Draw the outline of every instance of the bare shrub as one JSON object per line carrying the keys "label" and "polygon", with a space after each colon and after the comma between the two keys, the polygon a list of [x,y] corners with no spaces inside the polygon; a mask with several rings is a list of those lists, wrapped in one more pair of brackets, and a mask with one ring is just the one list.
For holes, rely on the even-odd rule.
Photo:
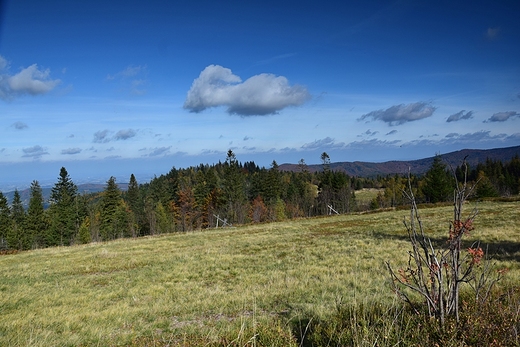
{"label": "bare shrub", "polygon": [[[466,202],[475,189],[476,184],[469,186],[465,175],[464,182],[456,182],[453,201],[453,218],[450,223],[448,238],[444,247],[436,247],[425,233],[409,178],[408,190],[404,192],[405,196],[410,202],[411,207],[409,220],[403,219],[413,249],[409,252],[409,258],[407,267],[394,270],[387,260],[386,264],[391,278],[394,291],[419,314],[421,305],[412,298],[411,293],[415,293],[421,296],[428,315],[437,320],[441,329],[445,326],[446,317],[453,316],[458,324],[460,317],[460,306],[461,285],[469,283],[474,290],[477,300],[483,301],[499,277],[491,280],[491,267],[486,265],[477,277],[474,271],[485,259],[485,253],[477,242],[465,251],[462,246],[462,238],[474,230],[473,222],[479,211],[475,208],[464,217],[463,209]],[[467,166],[465,161],[463,166],[467,175]]]}

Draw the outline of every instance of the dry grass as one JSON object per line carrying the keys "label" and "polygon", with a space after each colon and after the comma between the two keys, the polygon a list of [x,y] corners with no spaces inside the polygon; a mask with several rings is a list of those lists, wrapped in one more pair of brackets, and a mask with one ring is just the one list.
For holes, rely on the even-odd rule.
{"label": "dry grass", "polygon": [[[304,316],[325,319],[335,310],[338,302],[373,305],[391,302],[395,299],[388,286],[384,262],[388,260],[397,265],[406,263],[409,246],[402,221],[407,211],[392,211],[373,214],[347,215],[241,227],[118,241],[80,246],[39,250],[0,257],[0,346],[98,346],[134,345],[144,346],[187,345],[289,345],[295,318]],[[520,282],[520,243],[519,238],[520,202],[499,203],[487,202],[478,206],[480,213],[476,220],[476,229],[468,240],[483,240],[495,254],[497,265],[510,269],[505,282]],[[445,237],[451,215],[450,206],[421,210],[424,222],[431,237],[439,242]]]}

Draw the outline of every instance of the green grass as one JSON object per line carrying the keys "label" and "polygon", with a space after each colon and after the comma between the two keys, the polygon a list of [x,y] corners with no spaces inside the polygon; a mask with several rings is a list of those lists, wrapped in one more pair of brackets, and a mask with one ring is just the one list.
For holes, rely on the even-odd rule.
{"label": "green grass", "polygon": [[[0,346],[142,346],[251,345],[278,346],[298,345],[296,338],[315,322],[323,322],[332,317],[340,306],[357,307],[396,307],[395,298],[390,288],[384,262],[389,260],[397,267],[406,265],[409,245],[402,222],[408,211],[389,211],[373,214],[345,215],[195,232],[69,247],[38,250],[0,257]],[[481,240],[494,255],[497,267],[509,269],[502,285],[520,284],[520,202],[486,202],[478,205],[480,211],[475,223],[476,228],[468,238],[468,245],[475,240]],[[444,239],[447,233],[452,207],[437,207],[420,211],[429,235],[435,240]]]}

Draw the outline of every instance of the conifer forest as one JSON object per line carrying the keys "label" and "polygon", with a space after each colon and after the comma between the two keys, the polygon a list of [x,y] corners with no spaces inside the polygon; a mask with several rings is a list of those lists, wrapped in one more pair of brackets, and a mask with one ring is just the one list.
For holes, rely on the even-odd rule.
{"label": "conifer forest", "polygon": [[[281,171],[275,161],[267,168],[257,166],[254,162],[239,162],[230,149],[223,163],[178,169],[174,167],[167,173],[146,182],[138,182],[133,174],[129,178],[127,191],[121,190],[113,176],[109,178],[103,191],[97,193],[81,194],[64,166],[60,169],[57,181],[52,188],[49,201],[44,201],[41,187],[38,181],[32,181],[28,206],[23,205],[18,190],[10,202],[0,191],[0,249],[4,252],[105,241],[116,239],[189,231],[251,223],[258,223],[331,214],[341,214],[395,207],[408,204],[402,193],[409,179],[418,203],[440,203],[452,201],[454,181],[478,182],[473,199],[518,195],[520,187],[520,158],[516,156],[507,162],[489,160],[470,169],[466,174],[460,167],[452,168],[443,163],[441,156],[436,156],[430,169],[423,175],[392,175],[384,177],[351,177],[344,173],[330,170],[330,159],[326,153],[321,154],[322,170],[311,173],[302,159],[296,171]],[[356,200],[356,192],[365,188],[378,188],[377,196],[368,202]]]}

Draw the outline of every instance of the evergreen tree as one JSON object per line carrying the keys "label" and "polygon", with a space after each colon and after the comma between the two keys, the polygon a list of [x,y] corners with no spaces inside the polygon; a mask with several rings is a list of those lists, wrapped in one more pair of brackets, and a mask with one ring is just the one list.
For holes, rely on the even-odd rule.
{"label": "evergreen tree", "polygon": [[281,193],[281,178],[277,162],[273,160],[271,167],[267,174],[265,188],[265,193],[263,194],[264,200],[269,206],[274,206],[277,202],[280,197]]}
{"label": "evergreen tree", "polygon": [[46,247],[46,238],[48,223],[45,213],[43,204],[44,202],[42,191],[38,181],[34,180],[32,183],[30,189],[31,195],[27,212],[27,215],[25,219],[24,236],[23,240],[24,249]]}
{"label": "evergreen tree", "polygon": [[126,195],[129,208],[131,212],[131,232],[133,237],[140,235],[141,227],[145,222],[144,211],[144,205],[141,196],[140,189],[134,174],[131,174],[127,192]]}
{"label": "evergreen tree", "polygon": [[[8,231],[7,237],[7,241],[10,247],[11,248],[20,250],[25,248],[24,241],[24,225],[26,214],[25,210],[22,203],[20,194],[19,194],[18,190],[15,190],[11,207],[11,227]],[[28,249],[29,245],[26,246]]]}
{"label": "evergreen tree", "polygon": [[491,182],[491,181],[482,170],[478,174],[478,179],[477,177],[478,182],[476,190],[476,194],[478,198],[494,197],[498,197],[499,195],[497,191]]}
{"label": "evergreen tree", "polygon": [[135,177],[134,174],[131,174],[128,186],[127,195],[128,204],[131,210],[133,211],[137,211],[140,207],[140,197],[139,186]]}
{"label": "evergreen tree", "polygon": [[116,183],[116,179],[112,176],[107,182],[107,186],[104,189],[101,202],[100,221],[100,235],[102,240],[108,240],[115,239],[119,233],[118,226],[118,214],[121,203],[121,192]]}
{"label": "evergreen tree", "polygon": [[451,177],[446,168],[446,164],[443,163],[440,155],[436,155],[430,168],[425,175],[425,182],[422,190],[427,202],[434,203],[447,201],[452,198],[454,185],[453,179]]}
{"label": "evergreen tree", "polygon": [[9,248],[9,245],[7,241],[8,235],[11,228],[11,221],[10,210],[7,199],[0,191],[0,250]]}
{"label": "evergreen tree", "polygon": [[79,228],[78,235],[78,242],[81,244],[86,244],[91,242],[92,241],[90,229],[90,217],[85,217]]}
{"label": "evergreen tree", "polygon": [[245,187],[245,175],[240,170],[239,164],[233,151],[229,150],[227,154],[224,176],[224,192],[226,200],[228,220],[232,223],[238,222],[239,223],[244,223],[247,215]]}
{"label": "evergreen tree", "polygon": [[70,178],[66,169],[63,166],[60,171],[58,182],[54,186],[51,191],[50,200],[51,205],[49,211],[51,219],[51,223],[47,237],[48,246],[61,245],[69,245],[73,242],[79,228],[79,220],[77,204],[77,188]]}

